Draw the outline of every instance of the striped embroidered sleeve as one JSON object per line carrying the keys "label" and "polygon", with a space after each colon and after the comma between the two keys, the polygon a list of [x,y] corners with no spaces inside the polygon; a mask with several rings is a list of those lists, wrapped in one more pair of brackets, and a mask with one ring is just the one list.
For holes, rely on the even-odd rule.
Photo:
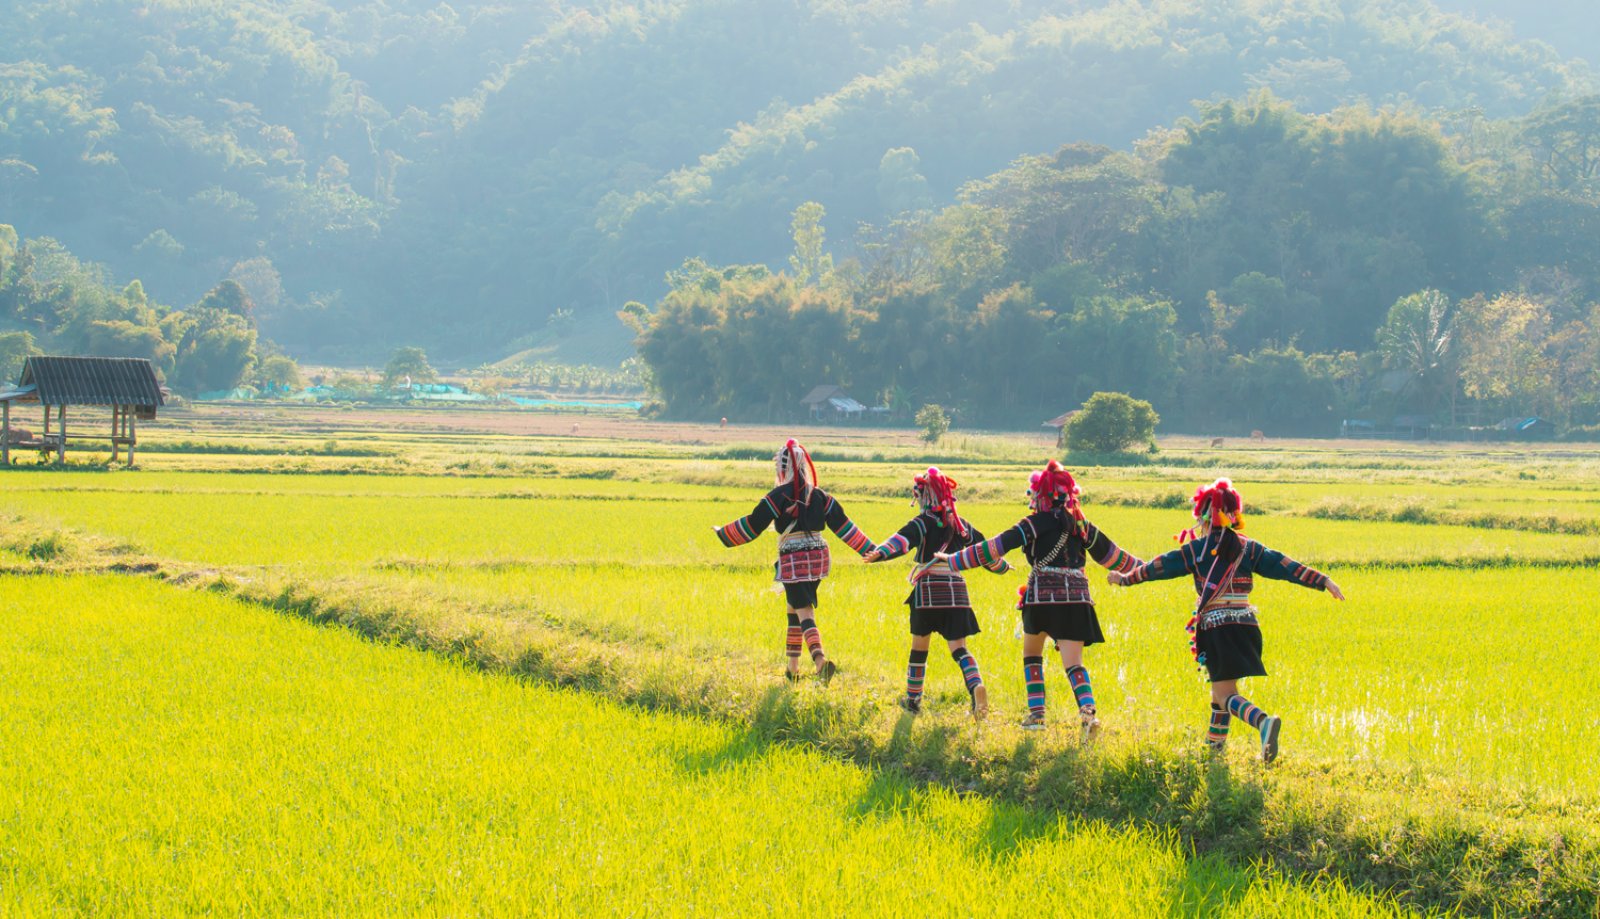
{"label": "striped embroidered sleeve", "polygon": [[1033,532],[1031,522],[1025,519],[1017,525],[988,540],[978,542],[949,557],[949,565],[957,571],[983,566],[990,567],[1003,560],[1003,556],[1008,552],[1021,547],[1028,541],[1028,534]]}
{"label": "striped embroidered sleeve", "polygon": [[1148,581],[1164,580],[1180,577],[1192,571],[1192,557],[1188,546],[1182,546],[1144,563],[1139,563],[1123,572],[1128,586]]}
{"label": "striped embroidered sleeve", "polygon": [[[988,570],[997,574],[1003,574],[1012,570],[1011,564],[1002,557],[994,562],[983,566]],[[985,538],[981,531],[969,524],[969,544],[976,544],[984,542]]]}
{"label": "striped embroidered sleeve", "polygon": [[749,542],[759,536],[778,517],[778,511],[770,496],[763,498],[751,513],[723,526],[715,528],[716,535],[726,547],[736,547]]}
{"label": "striped embroidered sleeve", "polygon": [[864,557],[876,548],[872,542],[848,517],[839,503],[830,496],[825,518],[826,523],[843,543]]}
{"label": "striped embroidered sleeve", "polygon": [[1086,521],[1085,526],[1089,537],[1088,548],[1090,554],[1098,564],[1110,570],[1126,574],[1143,563],[1140,559],[1121,549],[1105,534]]}
{"label": "striped embroidered sleeve", "polygon": [[900,556],[920,545],[922,537],[922,528],[920,518],[913,518],[893,536],[878,545],[878,549],[885,560]]}
{"label": "striped embroidered sleeve", "polygon": [[1253,555],[1254,573],[1273,579],[1293,582],[1306,587],[1325,591],[1328,581],[1328,576],[1312,568],[1287,557],[1280,552],[1268,548],[1257,543],[1252,544],[1257,550]]}

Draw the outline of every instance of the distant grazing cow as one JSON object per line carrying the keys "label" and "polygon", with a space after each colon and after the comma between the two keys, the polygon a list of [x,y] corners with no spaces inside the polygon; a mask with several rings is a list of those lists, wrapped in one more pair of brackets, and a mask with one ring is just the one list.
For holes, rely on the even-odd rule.
{"label": "distant grazing cow", "polygon": [[1250,436],[1253,441],[1264,441],[1266,437],[1263,431],[1258,429],[1256,430],[1252,430]]}
{"label": "distant grazing cow", "polygon": [[720,423],[722,428],[726,428],[728,421],[727,417],[722,417]]}
{"label": "distant grazing cow", "polygon": [[1224,446],[1224,438],[1219,437],[1211,439],[1210,446],[1214,448],[1219,448]]}
{"label": "distant grazing cow", "polygon": [[7,442],[13,445],[25,443],[34,439],[32,432],[29,429],[20,427],[10,427]]}

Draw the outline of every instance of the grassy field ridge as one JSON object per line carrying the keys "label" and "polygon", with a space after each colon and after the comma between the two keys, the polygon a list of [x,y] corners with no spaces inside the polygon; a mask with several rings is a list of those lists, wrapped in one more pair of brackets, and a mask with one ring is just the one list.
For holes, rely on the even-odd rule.
{"label": "grassy field ridge", "polygon": [[895,684],[870,681],[827,690],[811,684],[792,689],[775,677],[764,655],[726,655],[710,659],[642,647],[633,636],[563,626],[560,620],[445,604],[428,592],[375,591],[363,578],[311,580],[253,570],[232,571],[153,558],[131,545],[85,533],[62,532],[13,519],[6,522],[6,573],[111,571],[151,576],[175,584],[221,593],[315,623],[340,625],[374,641],[426,650],[484,670],[588,692],[640,708],[716,719],[733,727],[747,742],[814,748],[857,764],[900,774],[918,783],[1020,804],[1033,810],[1175,833],[1187,848],[1242,864],[1268,863],[1293,878],[1340,877],[1353,886],[1387,893],[1414,907],[1536,915],[1593,916],[1600,873],[1599,810],[1593,801],[1560,801],[1417,776],[1381,778],[1355,766],[1300,760],[1265,771],[1147,744],[1109,756],[1084,754],[1068,731],[1021,739],[1002,727],[977,729],[955,718],[913,720],[894,714]]}

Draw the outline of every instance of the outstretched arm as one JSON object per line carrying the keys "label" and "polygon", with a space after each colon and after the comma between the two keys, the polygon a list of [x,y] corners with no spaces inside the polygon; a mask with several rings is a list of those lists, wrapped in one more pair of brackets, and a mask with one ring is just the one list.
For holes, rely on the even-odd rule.
{"label": "outstretched arm", "polygon": [[1327,575],[1294,560],[1275,550],[1255,542],[1256,554],[1254,561],[1254,572],[1268,578],[1286,581],[1319,590],[1325,590],[1337,600],[1344,600],[1343,593]]}
{"label": "outstretched arm", "polygon": [[863,557],[867,556],[876,548],[871,541],[848,517],[839,503],[830,496],[825,518],[826,524],[844,543]]}
{"label": "outstretched arm", "polygon": [[[986,569],[996,574],[1003,574],[1012,570],[1011,564],[1003,558],[999,558],[994,562],[982,566]],[[985,538],[980,530],[969,525],[970,540],[972,544],[984,542]]]}
{"label": "outstretched arm", "polygon": [[1087,548],[1089,554],[1097,563],[1113,572],[1126,574],[1143,563],[1139,558],[1121,549],[1102,531],[1098,530],[1093,524],[1084,523],[1088,540]]}
{"label": "outstretched arm", "polygon": [[724,545],[731,548],[750,542],[761,534],[778,516],[778,510],[769,495],[761,500],[750,514],[723,526],[714,528],[715,533]]}
{"label": "outstretched arm", "polygon": [[869,562],[876,562],[898,557],[919,546],[923,535],[923,525],[920,518],[914,518],[893,535],[863,557]]}
{"label": "outstretched arm", "polygon": [[1161,580],[1176,578],[1193,572],[1193,543],[1189,543],[1144,563],[1134,565],[1126,571],[1114,570],[1108,574],[1108,582],[1116,586],[1130,586],[1148,581]]}
{"label": "outstretched arm", "polygon": [[957,553],[950,554],[946,557],[952,569],[959,571],[981,566],[996,570],[993,566],[1002,561],[1005,554],[1025,545],[1033,532],[1032,523],[1026,518],[1017,525],[988,540],[976,543]]}

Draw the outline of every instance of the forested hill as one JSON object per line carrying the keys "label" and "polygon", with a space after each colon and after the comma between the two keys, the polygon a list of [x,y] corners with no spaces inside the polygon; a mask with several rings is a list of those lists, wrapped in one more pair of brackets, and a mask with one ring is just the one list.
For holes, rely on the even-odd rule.
{"label": "forested hill", "polygon": [[1309,0],[1100,2],[844,0],[658,0],[650,3],[363,0],[13,0],[0,33],[0,218],[25,238],[54,237],[78,256],[107,264],[119,282],[138,277],[157,302],[189,303],[230,275],[251,295],[262,331],[305,358],[374,360],[396,344],[423,343],[453,359],[491,358],[567,327],[613,361],[627,345],[611,316],[625,300],[659,298],[665,272],[690,258],[781,265],[791,248],[790,215],[802,201],[820,201],[844,245],[858,223],[885,224],[902,211],[949,205],[963,184],[1068,143],[1091,142],[1122,148],[1194,111],[1191,102],[1265,90],[1309,113],[1356,101],[1510,118],[1595,88],[1589,66],[1416,0]]}

